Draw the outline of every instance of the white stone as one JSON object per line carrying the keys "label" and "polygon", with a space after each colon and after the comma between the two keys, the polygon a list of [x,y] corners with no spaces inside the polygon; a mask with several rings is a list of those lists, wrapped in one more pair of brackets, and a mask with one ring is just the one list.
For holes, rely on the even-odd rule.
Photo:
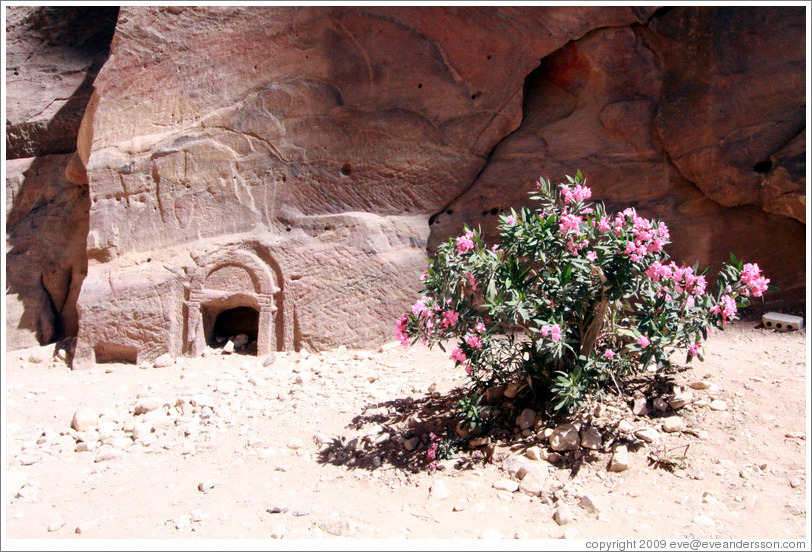
{"label": "white stone", "polygon": [[535,470],[529,472],[523,477],[519,486],[519,491],[530,496],[540,496],[544,490],[546,481],[546,477],[541,474],[541,470]]}
{"label": "white stone", "polygon": [[443,500],[451,496],[451,492],[445,482],[441,479],[435,479],[430,488],[429,495],[431,499],[438,500]]}
{"label": "white stone", "polygon": [[727,410],[728,407],[726,402],[718,399],[715,399],[710,402],[709,406],[711,410],[718,411],[722,411]]}
{"label": "white stone", "polygon": [[160,409],[164,405],[164,401],[158,398],[154,397],[146,397],[138,400],[135,406],[133,411],[135,415],[142,415],[155,410]]}
{"label": "white stone", "polygon": [[679,409],[692,402],[693,398],[693,394],[691,390],[687,390],[676,394],[670,399],[667,401],[670,407],[675,410]]}
{"label": "white stone", "polygon": [[706,390],[710,388],[711,384],[708,380],[703,379],[699,380],[689,383],[689,387],[696,390]]}
{"label": "white stone", "polygon": [[625,445],[620,445],[616,447],[609,466],[608,470],[614,472],[621,472],[627,470],[629,467],[629,461],[628,450]]}
{"label": "white stone", "polygon": [[668,432],[675,432],[684,431],[686,427],[684,421],[681,417],[677,416],[669,416],[663,421],[662,426],[663,431]]}
{"label": "white stone", "polygon": [[75,412],[72,420],[71,427],[77,431],[82,432],[94,427],[97,425],[99,418],[97,413],[93,410],[86,407],[82,407]]}
{"label": "white stone", "polygon": [[504,491],[511,492],[511,493],[516,492],[519,488],[519,483],[515,481],[507,479],[501,479],[493,483],[493,488]]}
{"label": "white stone", "polygon": [[544,455],[540,447],[536,446],[533,446],[528,448],[525,452],[525,457],[531,460],[536,461],[540,461],[544,459]]}
{"label": "white stone", "polygon": [[566,503],[561,503],[556,510],[553,516],[554,520],[560,526],[568,524],[573,521],[572,515],[568,506]]}
{"label": "white stone", "polygon": [[652,443],[655,442],[661,438],[661,434],[657,430],[653,428],[643,428],[635,431],[635,436],[639,438],[648,443]]}

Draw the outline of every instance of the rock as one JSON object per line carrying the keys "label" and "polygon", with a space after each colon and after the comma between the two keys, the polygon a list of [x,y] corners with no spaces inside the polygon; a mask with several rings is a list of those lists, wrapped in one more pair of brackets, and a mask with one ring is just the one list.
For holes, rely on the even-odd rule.
{"label": "rock", "polygon": [[633,414],[637,416],[644,416],[648,413],[648,409],[645,396],[636,396],[634,399],[632,409]]}
{"label": "rock", "polygon": [[524,456],[517,456],[510,456],[504,459],[501,464],[501,468],[506,471],[511,476],[520,479],[525,475],[530,462],[528,458]]}
{"label": "rock", "polygon": [[287,443],[287,447],[293,450],[297,450],[303,448],[304,448],[305,445],[302,439],[297,437],[295,437],[290,439]]}
{"label": "rock", "polygon": [[525,457],[531,460],[535,461],[539,461],[544,460],[545,455],[543,453],[541,448],[537,446],[530,446],[525,452]]}
{"label": "rock", "polygon": [[168,353],[164,353],[157,358],[153,362],[153,366],[156,368],[164,368],[172,366],[175,364],[175,359]]}
{"label": "rock", "polygon": [[622,434],[626,434],[630,433],[634,431],[634,425],[627,420],[623,419],[618,423],[617,427],[618,431]]}
{"label": "rock", "polygon": [[510,493],[516,492],[519,488],[519,484],[515,481],[507,479],[501,479],[493,483],[493,488],[503,491],[512,492]]}
{"label": "rock", "polygon": [[572,515],[568,506],[566,503],[561,503],[556,509],[554,513],[553,518],[559,526],[565,525],[571,523],[573,520]]}
{"label": "rock", "polygon": [[413,451],[419,446],[420,442],[420,437],[414,437],[404,441],[403,444],[404,449],[408,451]]}
{"label": "rock", "polygon": [[581,443],[581,441],[578,429],[572,423],[565,423],[556,427],[549,438],[550,447],[555,451],[562,451],[577,450]]}
{"label": "rock", "polygon": [[706,390],[710,388],[711,384],[708,380],[704,379],[695,381],[689,383],[689,387],[696,390]]}
{"label": "rock", "polygon": [[627,447],[624,445],[618,445],[615,449],[607,471],[616,472],[621,472],[627,470],[629,467],[629,459]]}
{"label": "rock", "polygon": [[17,457],[20,464],[24,466],[29,466],[37,463],[41,461],[44,455],[37,453],[24,453]]}
{"label": "rock", "polygon": [[546,475],[542,475],[541,470],[533,470],[532,472],[528,472],[521,480],[519,487],[519,491],[530,496],[539,496],[545,491]]}
{"label": "rock", "polygon": [[147,413],[161,408],[164,406],[165,402],[158,398],[154,397],[146,397],[138,400],[134,407],[133,413],[136,415],[142,415]]}
{"label": "rock", "polygon": [[189,527],[191,524],[191,514],[183,514],[174,520],[174,524],[176,529],[180,530]]}
{"label": "rock", "polygon": [[536,413],[532,409],[526,408],[519,415],[516,420],[516,424],[520,430],[525,430],[533,427],[536,419]]}
{"label": "rock", "polygon": [[28,358],[28,362],[35,364],[41,364],[47,362],[53,358],[53,347],[49,348],[45,347],[33,349]]}
{"label": "rock", "polygon": [[662,412],[666,411],[668,407],[668,403],[661,397],[658,397],[653,400],[653,407],[655,411]]}
{"label": "rock", "polygon": [[635,436],[639,438],[648,443],[652,443],[655,442],[661,438],[660,433],[656,429],[650,428],[643,428],[635,431]]}
{"label": "rock", "polygon": [[794,477],[790,479],[789,483],[792,488],[797,488],[801,486],[802,485],[802,481],[800,478]]}
{"label": "rock", "polygon": [[726,402],[718,399],[715,399],[710,402],[709,407],[711,410],[718,411],[725,411],[728,407]]}
{"label": "rock", "polygon": [[114,450],[101,451],[93,460],[97,463],[109,461],[119,460],[123,457],[120,451]]}
{"label": "rock", "polygon": [[504,389],[504,397],[509,399],[513,399],[517,396],[519,391],[524,387],[524,384],[516,382],[510,382]]}
{"label": "rock", "polygon": [[484,395],[485,399],[489,404],[493,404],[503,398],[506,390],[506,385],[498,385],[496,386],[490,387],[486,390]]}
{"label": "rock", "polygon": [[235,342],[229,339],[223,347],[222,349],[222,353],[225,354],[230,354],[234,353],[235,347]]}
{"label": "rock", "polygon": [[603,443],[601,434],[596,428],[589,426],[581,429],[580,434],[580,445],[584,448],[595,450],[601,450]]}
{"label": "rock", "polygon": [[207,480],[199,483],[197,487],[199,491],[205,494],[215,487],[215,483],[213,481]]}
{"label": "rock", "polygon": [[445,482],[441,479],[436,479],[432,482],[429,493],[429,497],[434,500],[443,500],[451,496],[451,492]]}
{"label": "rock", "polygon": [[98,415],[94,410],[84,407],[79,409],[74,413],[71,425],[72,428],[79,432],[83,432],[96,426],[99,419]]}
{"label": "rock", "polygon": [[592,514],[596,514],[600,512],[600,508],[596,505],[594,501],[590,495],[585,494],[581,496],[578,504],[581,508]]}
{"label": "rock", "polygon": [[264,367],[268,367],[275,363],[276,361],[276,356],[272,354],[270,355],[264,360],[262,366]]}
{"label": "rock", "polygon": [[667,401],[671,408],[675,410],[682,408],[686,405],[691,403],[693,399],[693,394],[690,390],[686,390],[675,395]]}
{"label": "rock", "polygon": [[677,432],[684,431],[686,428],[684,421],[680,416],[671,416],[663,419],[662,427],[663,431],[668,432]]}
{"label": "rock", "polygon": [[235,350],[241,350],[245,348],[248,344],[250,340],[249,336],[245,334],[239,334],[234,337],[234,346]]}

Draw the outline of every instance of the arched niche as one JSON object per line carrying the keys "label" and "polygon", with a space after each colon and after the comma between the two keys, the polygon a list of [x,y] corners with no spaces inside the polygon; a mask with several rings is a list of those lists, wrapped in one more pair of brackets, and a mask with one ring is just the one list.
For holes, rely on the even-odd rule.
{"label": "arched niche", "polygon": [[[226,329],[218,328],[218,322],[232,325],[236,333],[244,333],[247,327],[249,337],[253,331],[253,312],[256,313],[256,331],[257,354],[262,355],[278,350],[281,346],[275,326],[281,307],[281,291],[278,285],[279,275],[258,257],[250,252],[237,250],[221,252],[205,259],[193,274],[190,283],[188,300],[186,304],[186,350],[192,356],[199,356],[206,346],[217,344],[218,332],[227,333]],[[225,316],[231,317],[227,323],[222,320]]]}

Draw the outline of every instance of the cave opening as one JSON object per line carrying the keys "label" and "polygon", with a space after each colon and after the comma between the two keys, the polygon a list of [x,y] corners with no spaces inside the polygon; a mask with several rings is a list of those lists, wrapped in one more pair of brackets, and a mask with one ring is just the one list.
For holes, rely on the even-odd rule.
{"label": "cave opening", "polygon": [[205,332],[207,345],[213,348],[224,348],[230,339],[234,343],[234,352],[256,355],[259,323],[259,311],[251,306],[239,306],[220,310],[204,309],[204,322],[209,321]]}

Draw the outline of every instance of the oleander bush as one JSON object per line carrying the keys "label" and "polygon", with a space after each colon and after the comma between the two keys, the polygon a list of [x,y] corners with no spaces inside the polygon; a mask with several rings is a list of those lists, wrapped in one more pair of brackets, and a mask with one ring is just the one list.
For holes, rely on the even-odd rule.
{"label": "oleander bush", "polygon": [[[676,265],[664,250],[671,236],[665,223],[640,217],[632,207],[614,215],[606,212],[604,204],[588,202],[592,194],[580,172],[557,186],[541,178],[529,198],[537,205],[499,217],[500,243],[486,244],[479,230],[466,228],[463,234],[440,245],[427,270],[420,275],[424,287],[417,302],[397,322],[398,338],[407,345],[420,340],[430,346],[454,343],[450,356],[467,374],[476,389],[513,382],[526,383],[536,401],[560,412],[580,407],[589,394],[644,370],[663,370],[676,350],[686,350],[688,364],[695,358],[703,360],[703,343],[711,332],[736,318],[738,310],[765,293],[769,282],[756,264],[744,264],[731,254],[731,263],[722,265],[712,290],[705,279],[709,268]],[[472,427],[478,422],[477,400],[470,400],[458,410]]]}

